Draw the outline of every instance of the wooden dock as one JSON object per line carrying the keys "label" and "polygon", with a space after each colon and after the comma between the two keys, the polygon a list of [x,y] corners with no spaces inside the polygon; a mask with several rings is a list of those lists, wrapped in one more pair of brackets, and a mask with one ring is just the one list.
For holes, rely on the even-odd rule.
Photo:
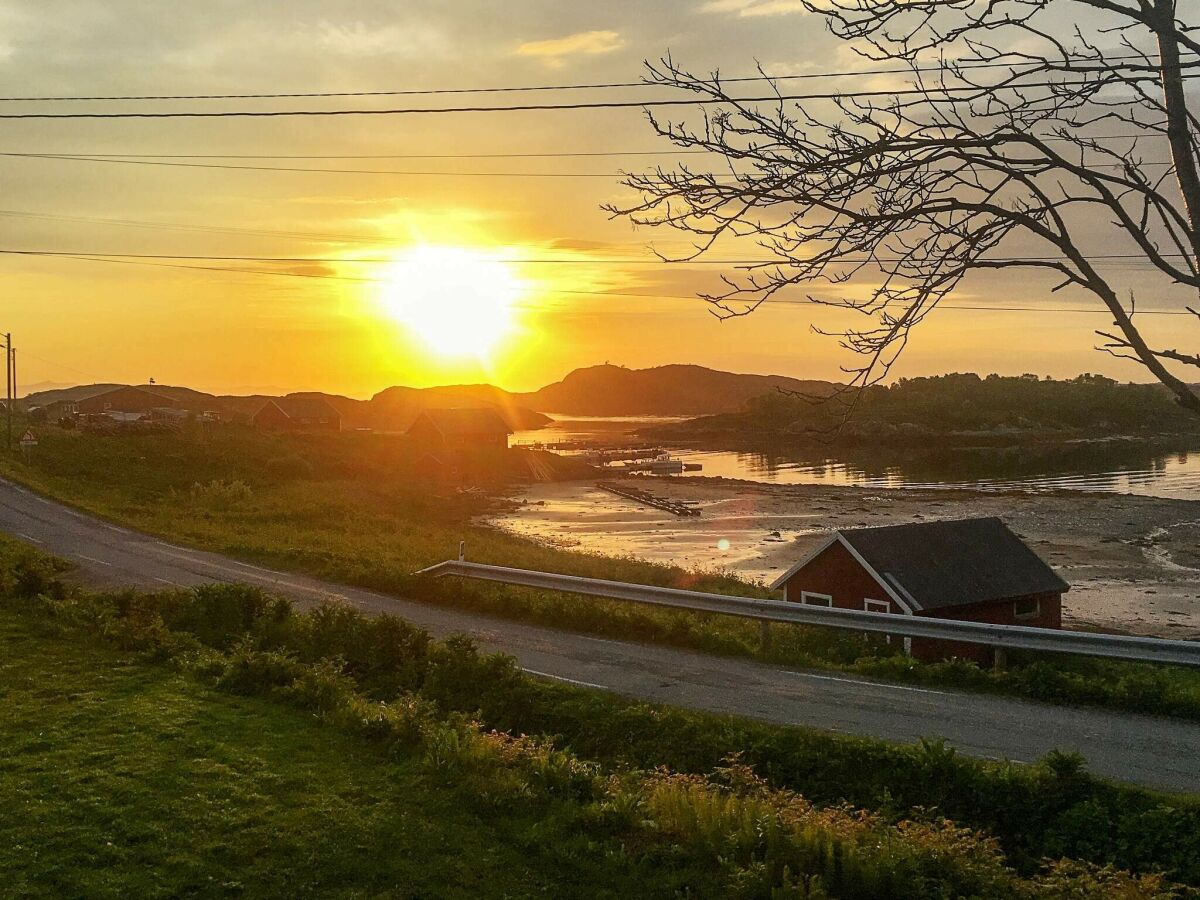
{"label": "wooden dock", "polygon": [[597,482],[596,487],[605,491],[642,504],[666,511],[681,517],[699,517],[702,513],[694,505],[657,496],[639,488],[611,482]]}

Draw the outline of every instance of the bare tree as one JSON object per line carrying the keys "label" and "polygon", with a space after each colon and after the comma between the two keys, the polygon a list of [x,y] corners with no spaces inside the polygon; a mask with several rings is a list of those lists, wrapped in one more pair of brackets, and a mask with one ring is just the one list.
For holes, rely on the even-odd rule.
{"label": "bare tree", "polygon": [[[904,87],[831,96],[787,95],[776,80],[771,101],[742,101],[718,75],[692,76],[669,58],[649,66],[651,82],[692,91],[708,110],[696,124],[648,116],[656,131],[681,148],[707,150],[722,162],[720,174],[682,165],[626,177],[642,200],[608,210],[640,224],[689,233],[695,249],[678,261],[697,259],[719,243],[755,241],[769,261],[739,267],[716,293],[702,294],[718,317],[743,316],[793,286],[867,281],[871,289],[856,298],[845,287],[807,295],[810,301],[856,311],[870,319],[863,328],[834,333],[857,358],[846,370],[855,389],[883,379],[917,326],[974,270],[1033,269],[1053,275],[1054,291],[1075,287],[1098,299],[1113,317],[1098,349],[1142,364],[1185,408],[1200,414],[1200,396],[1177,372],[1200,366],[1200,354],[1152,345],[1142,334],[1135,301],[1148,295],[1199,316],[1180,299],[1200,290],[1200,128],[1186,88],[1200,73],[1200,25],[1182,22],[1176,0],[803,0],[865,58],[903,72]],[[1106,276],[1103,259],[1130,257],[1143,269],[1136,298]],[[1093,27],[1062,28],[1060,13],[1091,19]]]}

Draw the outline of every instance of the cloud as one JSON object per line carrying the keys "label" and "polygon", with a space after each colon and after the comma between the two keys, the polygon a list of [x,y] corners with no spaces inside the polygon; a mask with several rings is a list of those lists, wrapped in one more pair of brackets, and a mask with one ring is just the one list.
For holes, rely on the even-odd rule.
{"label": "cloud", "polygon": [[711,13],[730,13],[742,17],[750,17],[782,15],[805,11],[805,4],[800,0],[709,0],[701,6],[701,11]]}
{"label": "cloud", "polygon": [[547,66],[556,68],[563,65],[564,57],[575,55],[599,55],[613,52],[625,46],[625,41],[618,32],[607,30],[596,30],[572,34],[561,38],[522,43],[516,51],[518,55],[535,57],[543,60]]}

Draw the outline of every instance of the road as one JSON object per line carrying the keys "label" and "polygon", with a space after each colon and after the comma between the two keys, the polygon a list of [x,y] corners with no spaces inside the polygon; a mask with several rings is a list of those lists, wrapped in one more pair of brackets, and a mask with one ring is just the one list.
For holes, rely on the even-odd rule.
{"label": "road", "polygon": [[178,546],[92,517],[0,480],[0,530],[78,564],[81,577],[97,586],[191,586],[209,582],[246,582],[288,596],[304,606],[337,596],[368,612],[389,612],[437,634],[466,633],[487,649],[510,653],[533,675],[677,706],[904,742],[924,737],[943,737],[961,751],[972,756],[1030,762],[1054,748],[1081,751],[1096,774],[1163,790],[1200,792],[1200,723],[1090,709],[1076,709],[990,696],[883,683],[831,674],[805,672],[631,642],[599,638],[461,612],[260,567],[216,554]]}

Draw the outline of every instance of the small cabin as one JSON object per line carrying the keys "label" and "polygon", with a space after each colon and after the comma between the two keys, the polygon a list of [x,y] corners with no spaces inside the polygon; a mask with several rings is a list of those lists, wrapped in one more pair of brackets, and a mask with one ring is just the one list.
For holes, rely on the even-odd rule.
{"label": "small cabin", "polygon": [[[822,606],[894,614],[1059,629],[1062,624],[1062,596],[1070,586],[998,518],[990,517],[837,530],[775,580],[772,590],[782,590],[786,601]],[[905,640],[905,647],[919,658],[930,660],[959,657],[986,664],[992,660],[992,649],[982,645],[914,638]]]}
{"label": "small cabin", "polygon": [[310,397],[282,397],[266,401],[251,417],[251,425],[263,431],[292,432],[341,431],[341,416],[333,406],[322,398]]}
{"label": "small cabin", "polygon": [[489,408],[451,408],[447,409],[428,409],[419,414],[407,431],[408,437],[424,450],[507,449],[509,437],[514,431],[499,413]]}

